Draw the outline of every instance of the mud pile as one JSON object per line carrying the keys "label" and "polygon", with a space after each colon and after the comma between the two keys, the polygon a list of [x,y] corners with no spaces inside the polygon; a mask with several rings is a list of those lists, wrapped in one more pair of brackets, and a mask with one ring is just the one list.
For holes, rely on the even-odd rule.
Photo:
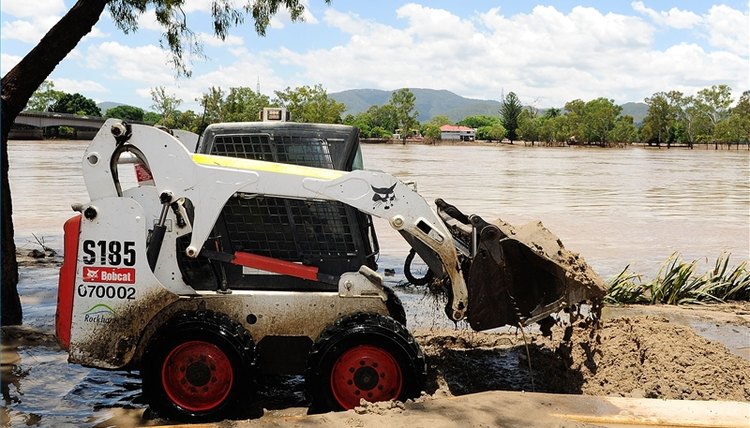
{"label": "mud pile", "polygon": [[418,331],[416,337],[428,358],[428,379],[427,392],[433,396],[458,395],[494,390],[505,390],[674,399],[750,401],[750,362],[730,353],[723,345],[706,340],[687,328],[669,323],[668,319],[649,317],[611,319],[595,330],[576,327],[570,342],[562,342],[562,329],[554,328],[552,340],[537,334],[526,333],[526,346],[520,332],[478,333],[467,331]]}
{"label": "mud pile", "polygon": [[520,242],[543,258],[551,261],[559,267],[559,278],[565,282],[568,288],[568,301],[576,303],[589,298],[602,298],[606,292],[606,285],[599,275],[595,273],[580,255],[565,248],[561,240],[539,221],[532,222],[516,227],[499,219],[492,223],[499,228],[505,235]]}

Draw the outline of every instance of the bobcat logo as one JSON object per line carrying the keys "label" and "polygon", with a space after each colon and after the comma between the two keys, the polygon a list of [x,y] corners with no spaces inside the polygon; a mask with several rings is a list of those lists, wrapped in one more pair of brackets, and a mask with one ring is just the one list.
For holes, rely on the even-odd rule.
{"label": "bobcat logo", "polygon": [[397,183],[394,183],[391,187],[387,188],[377,188],[373,186],[371,187],[374,192],[372,198],[373,203],[374,201],[373,209],[377,208],[380,204],[384,204],[383,209],[387,210],[392,207],[396,198],[394,191]]}
{"label": "bobcat logo", "polygon": [[99,278],[99,270],[89,269],[88,270],[86,273],[87,279],[90,280],[95,280]]}

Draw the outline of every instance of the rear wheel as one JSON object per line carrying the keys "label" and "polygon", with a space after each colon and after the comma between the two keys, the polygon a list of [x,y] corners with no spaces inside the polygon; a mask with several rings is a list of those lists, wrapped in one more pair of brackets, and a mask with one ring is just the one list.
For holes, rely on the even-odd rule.
{"label": "rear wheel", "polygon": [[424,385],[426,367],[424,357],[413,337],[401,324],[391,318],[377,314],[359,313],[341,319],[324,330],[310,354],[306,376],[306,386],[311,399],[313,411],[344,410],[357,406],[362,398],[371,402],[394,400],[404,400],[418,396]]}
{"label": "rear wheel", "polygon": [[232,321],[224,315],[205,310],[193,312],[180,312],[155,335],[143,358],[142,378],[144,394],[150,406],[164,417],[181,420],[214,420],[228,417],[235,411],[239,402],[250,392],[252,358],[254,347],[251,337],[241,325]]}

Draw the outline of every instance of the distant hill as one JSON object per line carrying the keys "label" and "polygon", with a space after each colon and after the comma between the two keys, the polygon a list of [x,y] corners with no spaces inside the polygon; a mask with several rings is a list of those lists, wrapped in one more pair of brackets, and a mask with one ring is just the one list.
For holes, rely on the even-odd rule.
{"label": "distant hill", "polygon": [[[410,90],[414,93],[416,100],[415,106],[419,114],[417,119],[421,122],[429,121],[433,117],[439,115],[446,115],[453,121],[459,121],[467,116],[476,115],[499,115],[500,101],[465,98],[446,90],[411,88]],[[345,104],[347,108],[344,114],[357,114],[366,110],[373,105],[382,105],[387,104],[393,91],[389,91],[373,89],[355,89],[334,93],[330,93],[329,96],[339,102]]]}
{"label": "distant hill", "polygon": [[[501,102],[493,100],[481,100],[462,97],[450,91],[429,89],[411,88],[416,98],[416,108],[419,113],[418,121],[425,122],[438,115],[448,116],[452,121],[456,122],[473,115],[484,115],[499,116]],[[393,91],[389,91],[373,89],[354,89],[328,94],[332,98],[346,105],[345,114],[357,114],[366,110],[375,104],[379,106],[387,104]],[[622,105],[622,114],[633,116],[635,124],[640,124],[647,115],[647,104],[630,102]],[[547,109],[539,109],[539,115],[543,114]]]}
{"label": "distant hill", "polygon": [[127,105],[127,104],[120,103],[116,102],[112,102],[106,101],[107,102],[102,102],[97,104],[102,113],[102,114],[106,114],[107,110],[118,106]]}
{"label": "distant hill", "polygon": [[629,115],[633,117],[636,125],[641,124],[648,113],[648,105],[644,103],[640,102],[629,102],[622,105],[622,115]]}

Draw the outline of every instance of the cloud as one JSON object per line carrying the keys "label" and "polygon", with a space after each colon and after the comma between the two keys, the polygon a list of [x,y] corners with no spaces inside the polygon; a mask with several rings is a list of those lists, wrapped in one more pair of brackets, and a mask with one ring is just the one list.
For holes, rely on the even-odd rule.
{"label": "cloud", "polygon": [[699,15],[693,12],[679,9],[674,7],[667,11],[659,11],[646,7],[642,1],[637,1],[630,4],[635,11],[647,16],[657,24],[676,29],[690,29],[701,23],[702,19]]}
{"label": "cloud", "polygon": [[[323,23],[348,35],[347,40],[333,47],[299,52],[287,47],[271,53],[280,63],[300,70],[292,79],[308,84],[320,83],[331,92],[353,88],[372,88],[389,90],[404,87],[421,87],[447,89],[465,96],[486,99],[499,99],[503,92],[514,91],[526,102],[536,101],[540,107],[559,106],[575,98],[587,100],[602,96],[614,98],[619,102],[639,101],[657,91],[681,88],[690,94],[710,84],[725,83],[738,89],[746,88],[747,55],[740,53],[742,32],[737,36],[729,30],[738,29],[737,11],[716,8],[715,17],[717,21],[712,40],[716,46],[734,46],[730,52],[709,51],[693,43],[680,44],[663,49],[654,47],[657,28],[650,22],[638,16],[601,12],[595,8],[579,6],[566,13],[552,6],[536,6],[530,12],[508,15],[495,8],[462,17],[446,10],[410,3],[396,10],[398,21],[388,25],[362,18],[355,14],[329,9],[324,14]],[[675,10],[665,15],[670,25],[687,25],[689,15]]]}
{"label": "cloud", "polygon": [[38,43],[41,39],[59,20],[61,16],[49,15],[45,15],[27,19],[22,19],[11,21],[3,21],[2,26],[2,40],[16,40],[27,43],[34,44]]}
{"label": "cloud", "polygon": [[0,10],[4,18],[11,16],[20,19],[10,20],[3,19],[1,33],[2,40],[17,40],[23,42],[36,44],[62,16],[68,9],[62,0],[40,0],[36,1],[20,0],[3,0],[0,4]]}
{"label": "cloud", "polygon": [[744,13],[740,11],[724,5],[713,5],[706,16],[706,23],[709,42],[712,46],[728,50],[728,51],[747,58],[750,54],[750,12]]}
{"label": "cloud", "polygon": [[101,83],[90,80],[79,80],[63,78],[53,78],[54,85],[55,89],[69,93],[81,93],[88,97],[90,93],[105,93],[109,91]]}
{"label": "cloud", "polygon": [[21,61],[22,57],[3,53],[0,56],[0,74],[4,75],[14,67]]}
{"label": "cloud", "polygon": [[[291,15],[287,8],[283,7],[283,2],[276,15],[272,16],[268,25],[273,29],[283,29],[287,25],[292,23]],[[316,16],[310,11],[309,0],[303,0],[300,2],[305,9],[302,15],[302,22],[309,24],[318,24],[319,22]]]}
{"label": "cloud", "polygon": [[172,79],[147,81],[139,82],[148,84],[135,90],[136,94],[143,99],[142,105],[150,106],[151,100],[151,89],[162,85],[168,93],[173,94],[183,101],[180,110],[188,110],[199,111],[200,107],[196,101],[212,86],[220,87],[226,91],[234,87],[249,87],[254,89],[260,79],[261,92],[265,94],[272,94],[274,90],[279,90],[286,87],[287,83],[274,72],[270,61],[262,56],[246,51],[241,58],[231,64],[203,73],[194,73],[192,78],[176,81]]}
{"label": "cloud", "polygon": [[222,40],[213,34],[202,32],[196,35],[199,41],[203,44],[213,47],[229,47],[244,46],[244,40],[242,37],[231,35],[227,35],[225,39]]}
{"label": "cloud", "polygon": [[149,82],[156,86],[173,81],[175,74],[174,69],[168,62],[170,53],[154,45],[146,45],[135,47],[126,46],[117,42],[105,42],[98,45],[91,46],[87,49],[83,60],[86,66],[93,70],[104,71],[109,78],[127,80],[137,82]]}
{"label": "cloud", "polygon": [[10,15],[18,18],[25,17],[54,16],[60,15],[68,9],[65,5],[63,0],[36,0],[32,1],[24,0],[3,0],[0,4],[0,11],[4,15]]}

